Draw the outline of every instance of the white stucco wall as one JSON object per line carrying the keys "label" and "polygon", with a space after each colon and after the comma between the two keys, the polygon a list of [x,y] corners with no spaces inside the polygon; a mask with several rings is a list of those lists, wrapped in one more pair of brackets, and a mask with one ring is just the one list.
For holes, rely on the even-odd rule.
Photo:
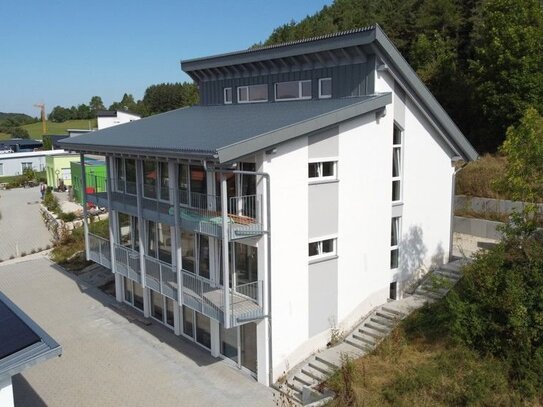
{"label": "white stucco wall", "polygon": [[112,117],[97,117],[97,123],[99,130],[118,125],[141,119],[139,116],[120,111],[117,111],[117,115]]}
{"label": "white stucco wall", "polygon": [[307,136],[279,145],[275,154],[265,156],[261,168],[271,176],[270,190],[271,220],[271,296],[273,359],[274,381],[297,362],[291,358],[295,350],[307,341],[308,323],[308,293],[307,289],[308,275],[307,249],[308,229],[307,221],[308,215],[307,161]]}
{"label": "white stucco wall", "polygon": [[[437,132],[427,121],[409,97],[401,92],[387,108],[385,116],[377,118],[373,112],[339,125],[338,172],[337,294],[338,327],[346,331],[373,308],[385,302],[389,296],[389,284],[398,280],[401,291],[419,272],[448,259],[452,181],[453,168],[450,155],[440,145]],[[272,296],[273,374],[275,380],[284,372],[302,361],[313,352],[325,346],[330,338],[329,329],[313,335],[308,328],[310,319],[309,291],[321,286],[323,299],[332,296],[322,284],[310,284],[307,248],[309,227],[307,223],[309,202],[307,170],[307,136],[279,145],[276,154],[264,157],[263,170],[271,175]],[[392,136],[395,119],[404,129],[403,160],[403,199],[401,207],[392,208]],[[393,210],[402,214],[402,233],[400,247],[402,265],[398,270],[390,271],[390,235]],[[394,82],[385,72],[376,75],[376,88],[378,92],[394,92]]]}
{"label": "white stucco wall", "polygon": [[44,171],[46,164],[45,156],[50,156],[66,154],[65,150],[50,150],[48,151],[22,152],[14,153],[8,153],[0,154],[0,164],[2,164],[2,172],[0,172],[0,176],[13,176],[22,174],[22,163],[31,162],[32,166],[35,171]]}

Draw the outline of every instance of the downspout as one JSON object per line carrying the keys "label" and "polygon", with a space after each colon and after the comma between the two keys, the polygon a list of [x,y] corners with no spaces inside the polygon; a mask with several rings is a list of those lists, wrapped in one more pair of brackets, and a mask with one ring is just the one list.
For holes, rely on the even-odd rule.
{"label": "downspout", "polygon": [[[455,209],[456,185],[456,175],[462,170],[463,170],[468,163],[466,162],[459,167],[460,168],[455,169],[452,175],[452,184],[451,205],[450,228],[449,257],[448,261],[451,262],[453,258],[453,248],[454,226]],[[461,157],[457,156],[451,158],[451,160],[453,163],[461,160]]]}
{"label": "downspout", "polygon": [[[262,176],[266,182],[266,208],[267,220],[266,224],[267,240],[267,264],[268,272],[267,291],[268,297],[267,302],[268,334],[268,362],[269,366],[268,370],[269,380],[269,385],[273,385],[273,379],[272,334],[271,311],[271,271],[272,267],[271,258],[271,217],[270,196],[271,198],[270,176],[268,173],[237,170],[226,170],[216,169],[215,172],[222,173],[229,173]],[[223,266],[223,274],[226,269]],[[224,260],[224,252],[223,254],[223,262]],[[225,280],[223,275],[223,282]]]}

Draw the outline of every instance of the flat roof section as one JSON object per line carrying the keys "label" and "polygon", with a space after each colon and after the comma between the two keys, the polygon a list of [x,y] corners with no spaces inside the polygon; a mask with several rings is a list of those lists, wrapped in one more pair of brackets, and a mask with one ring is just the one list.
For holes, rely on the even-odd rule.
{"label": "flat roof section", "polygon": [[21,372],[28,367],[55,356],[60,356],[62,352],[62,347],[0,291],[0,380],[3,380]]}

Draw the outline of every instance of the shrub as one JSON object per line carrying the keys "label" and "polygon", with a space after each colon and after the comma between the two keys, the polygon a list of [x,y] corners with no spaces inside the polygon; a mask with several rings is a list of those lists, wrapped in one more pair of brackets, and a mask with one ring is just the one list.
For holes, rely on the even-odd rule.
{"label": "shrub", "polygon": [[27,253],[23,251],[22,253],[21,251],[21,255],[19,256],[24,257],[28,254]]}
{"label": "shrub", "polygon": [[67,213],[61,212],[60,212],[58,216],[59,219],[65,222],[71,222],[75,220],[76,218],[76,214],[72,212]]}
{"label": "shrub", "polygon": [[475,261],[464,269],[464,276],[452,292],[448,295],[445,305],[449,320],[450,333],[455,338],[483,355],[491,354],[507,362],[511,381],[526,397],[532,397],[542,391],[543,385],[543,232],[536,230],[533,213],[514,214],[511,221],[503,230],[504,240],[484,254],[477,255]]}
{"label": "shrub", "polygon": [[51,191],[48,190],[45,195],[44,198],[43,203],[46,208],[50,211],[56,213],[60,213],[60,206],[58,200]]}

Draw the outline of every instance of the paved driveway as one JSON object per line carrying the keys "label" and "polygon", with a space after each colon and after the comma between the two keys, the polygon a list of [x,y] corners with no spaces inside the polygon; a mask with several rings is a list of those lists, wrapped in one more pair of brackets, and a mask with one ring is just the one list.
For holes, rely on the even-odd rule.
{"label": "paved driveway", "polygon": [[39,206],[40,194],[38,186],[33,188],[19,188],[0,191],[0,211],[2,216],[0,220],[0,260],[7,260],[11,256],[17,256],[23,252],[30,253],[31,250],[44,249],[49,244],[51,244],[51,236],[45,226],[40,213]]}
{"label": "paved driveway", "polygon": [[120,310],[113,298],[92,287],[87,287],[70,275],[58,269],[46,259],[42,257],[24,262],[0,265],[0,289],[63,346],[63,355],[59,358],[46,361],[30,368],[14,379],[15,402],[18,407],[31,406],[152,406],[274,406],[272,391],[223,362],[215,359],[195,345],[177,337],[156,322],[148,327],[126,318],[125,307]]}

